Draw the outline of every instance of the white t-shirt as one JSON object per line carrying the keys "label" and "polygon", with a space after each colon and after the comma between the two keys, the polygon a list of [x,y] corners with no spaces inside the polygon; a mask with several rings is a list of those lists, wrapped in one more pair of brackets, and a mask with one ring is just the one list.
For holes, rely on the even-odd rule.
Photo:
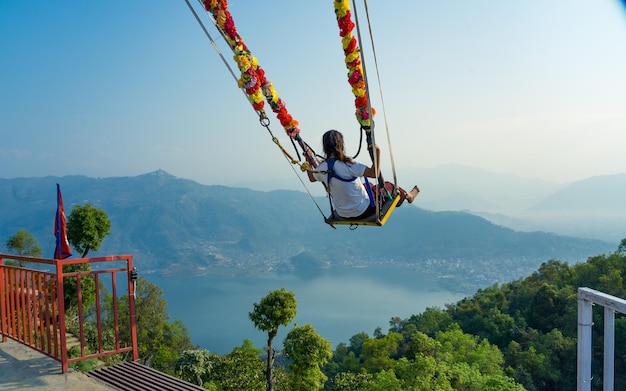
{"label": "white t-shirt", "polygon": [[[345,179],[357,177],[357,179],[351,182],[345,182],[336,178],[331,178],[330,183],[330,189],[331,199],[336,212],[342,217],[347,218],[356,217],[364,213],[370,203],[369,197],[365,188],[362,182],[359,178],[362,177],[367,166],[361,163],[355,162],[351,164],[347,164],[341,161],[335,161],[334,168],[335,174]],[[327,174],[323,173],[312,173],[316,180],[325,183],[327,182]],[[324,161],[316,169],[320,171],[327,171],[327,162]]]}

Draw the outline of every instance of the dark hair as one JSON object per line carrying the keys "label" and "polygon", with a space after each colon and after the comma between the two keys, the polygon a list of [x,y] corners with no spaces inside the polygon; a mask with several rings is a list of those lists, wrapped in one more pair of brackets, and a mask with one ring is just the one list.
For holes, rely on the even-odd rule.
{"label": "dark hair", "polygon": [[335,130],[330,130],[325,132],[322,138],[323,150],[326,158],[334,157],[338,160],[342,161],[346,163],[351,163],[353,162],[351,158],[345,155],[344,146],[344,140],[343,136],[339,131]]}

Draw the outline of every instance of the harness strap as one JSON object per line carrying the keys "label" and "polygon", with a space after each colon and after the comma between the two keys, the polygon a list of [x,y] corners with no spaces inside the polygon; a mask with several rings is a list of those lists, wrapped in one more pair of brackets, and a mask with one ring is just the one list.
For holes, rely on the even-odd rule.
{"label": "harness strap", "polygon": [[368,179],[364,177],[366,190],[370,201],[370,207],[374,207],[375,205],[375,198],[370,184]]}
{"label": "harness strap", "polygon": [[[358,177],[353,177],[348,179],[340,176],[335,172],[334,167],[336,160],[335,158],[330,158],[326,160],[327,164],[327,176],[326,189],[329,195],[329,202],[331,197],[330,186],[330,179],[334,178],[338,179],[344,182],[354,182]],[[376,205],[374,195],[370,184],[366,177],[364,179],[365,181],[364,185],[366,189],[368,196],[369,200],[369,204],[372,208]],[[332,207],[332,201],[331,203],[331,212],[335,211]]]}
{"label": "harness strap", "polygon": [[344,182],[351,182],[355,181],[358,177],[354,177],[347,179],[342,177],[336,174],[334,170],[334,165],[337,159],[333,158],[329,158],[328,160],[327,158],[327,185],[329,188],[330,184],[330,179],[332,178],[336,178]]}

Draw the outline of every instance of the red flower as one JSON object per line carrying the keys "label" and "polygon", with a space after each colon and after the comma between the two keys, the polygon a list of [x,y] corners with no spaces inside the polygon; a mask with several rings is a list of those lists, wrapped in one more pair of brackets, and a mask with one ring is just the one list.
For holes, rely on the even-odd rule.
{"label": "red flower", "polygon": [[225,22],[224,29],[227,34],[231,40],[235,40],[238,36],[234,22],[233,18],[232,18],[229,13]]}
{"label": "red flower", "polygon": [[288,114],[287,117],[280,119],[280,122],[283,127],[286,127],[291,123],[292,119],[291,115]]}
{"label": "red flower", "polygon": [[276,112],[277,116],[279,119],[283,118],[287,115],[288,115],[287,111],[284,107],[280,107]]}
{"label": "red flower", "polygon": [[345,16],[338,19],[338,24],[340,31],[340,36],[343,37],[352,31],[355,25],[354,24],[351,19],[351,15],[349,10],[348,10]]}
{"label": "red flower", "polygon": [[365,81],[362,79],[360,79],[360,80],[352,84],[351,83],[352,88],[364,88],[365,86]]}
{"label": "red flower", "polygon": [[361,64],[360,60],[361,59],[357,57],[356,59],[351,62],[347,63],[346,64],[348,68],[354,68]]}
{"label": "red flower", "polygon": [[257,77],[260,81],[261,84],[264,85],[268,82],[267,81],[265,77],[265,71],[261,68],[259,67],[257,70]]}
{"label": "red flower", "polygon": [[367,107],[367,98],[365,94],[364,96],[355,98],[355,105],[357,108],[362,107]]}
{"label": "red flower", "polygon": [[255,85],[254,87],[245,89],[246,93],[246,94],[251,95],[258,91],[259,87]]}
{"label": "red flower", "polygon": [[353,36],[348,45],[344,50],[344,52],[346,55],[353,52],[357,50],[357,43],[355,38]]}

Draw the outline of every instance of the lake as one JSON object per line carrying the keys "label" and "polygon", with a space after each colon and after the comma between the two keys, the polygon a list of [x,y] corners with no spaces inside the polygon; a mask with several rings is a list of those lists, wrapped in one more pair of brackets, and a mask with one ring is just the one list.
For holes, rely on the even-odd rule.
{"label": "lake", "polygon": [[193,343],[212,352],[224,355],[243,343],[244,339],[250,339],[256,347],[262,348],[267,342],[267,334],[256,329],[248,317],[254,303],[258,303],[269,291],[284,288],[295,293],[298,304],[296,319],[287,327],[281,327],[274,344],[281,347],[283,338],[295,323],[299,325],[311,323],[317,332],[332,343],[333,349],[340,341],[349,344],[349,338],[360,332],[365,332],[371,336],[376,327],[381,327],[384,334],[388,332],[390,318],[397,316],[404,319],[421,312],[428,307],[440,307],[459,300],[464,296],[442,289],[434,276],[406,268],[383,266],[363,267],[336,267],[320,272],[317,276],[304,278],[292,275],[273,275],[260,277],[224,276],[170,276],[149,275],[144,277],[162,288],[168,304],[167,311],[173,320],[180,319],[187,325]]}

